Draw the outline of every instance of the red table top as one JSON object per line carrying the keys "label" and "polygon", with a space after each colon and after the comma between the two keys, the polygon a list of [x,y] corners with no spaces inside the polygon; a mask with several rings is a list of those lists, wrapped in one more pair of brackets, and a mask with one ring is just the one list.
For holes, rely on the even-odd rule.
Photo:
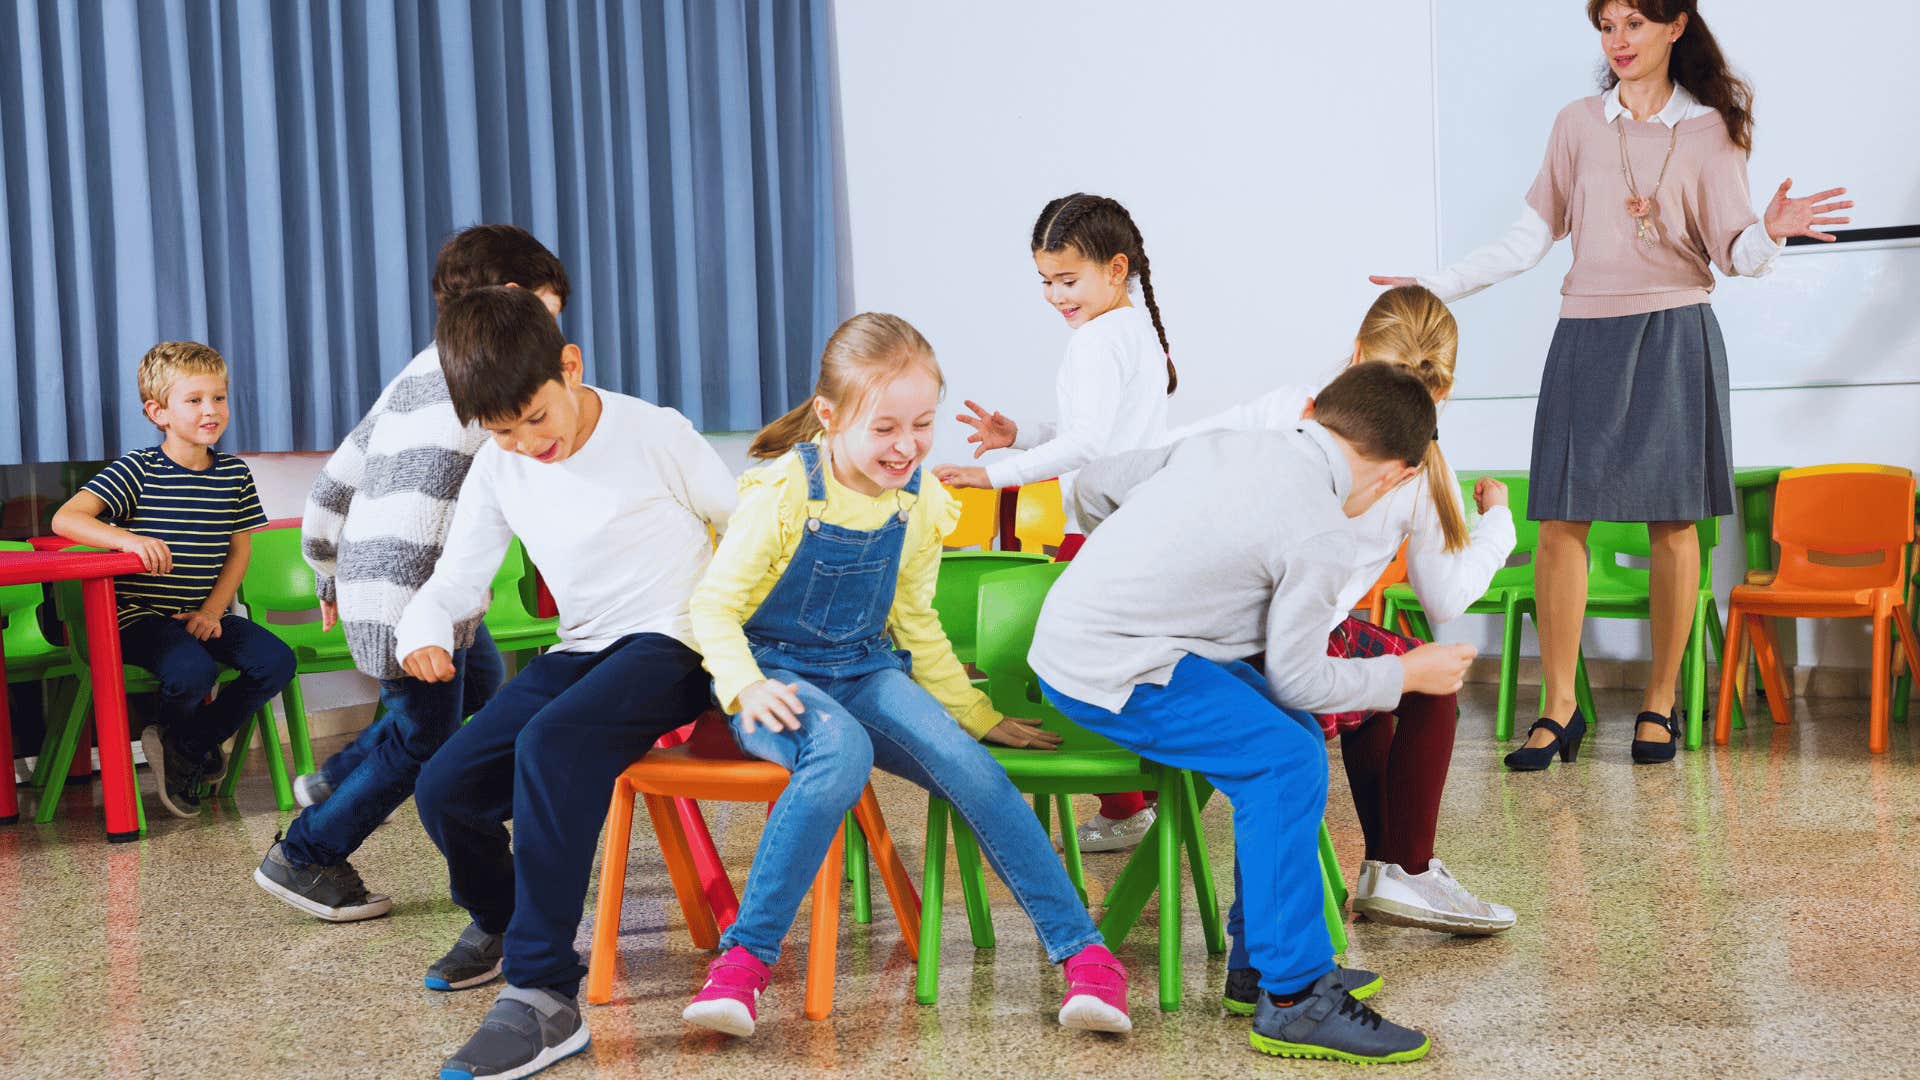
{"label": "red table top", "polygon": [[118,552],[0,552],[0,586],[110,577],[141,572],[144,566],[137,555]]}

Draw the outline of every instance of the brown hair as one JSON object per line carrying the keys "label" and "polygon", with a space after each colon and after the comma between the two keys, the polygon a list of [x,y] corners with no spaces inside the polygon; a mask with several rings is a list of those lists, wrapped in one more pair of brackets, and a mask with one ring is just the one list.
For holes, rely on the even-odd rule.
{"label": "brown hair", "polygon": [[1127,256],[1128,276],[1139,280],[1144,301],[1163,350],[1167,354],[1168,394],[1176,392],[1178,379],[1151,281],[1150,267],[1140,231],[1124,206],[1110,198],[1080,192],[1048,201],[1032,228],[1031,251],[1059,252],[1071,248],[1095,263],[1108,263],[1118,254]]}
{"label": "brown hair", "polygon": [[194,375],[216,375],[224,379],[228,378],[228,368],[222,356],[211,347],[201,343],[186,341],[170,341],[156,344],[147,351],[137,367],[136,386],[143,405],[151,400],[165,406],[170,389],[182,378]]}
{"label": "brown hair", "polygon": [[932,349],[924,337],[909,322],[892,314],[862,313],[849,318],[834,331],[823,348],[819,375],[811,397],[761,429],[749,447],[749,455],[756,459],[775,459],[802,442],[814,441],[825,434],[815,410],[815,399],[825,399],[837,415],[853,419],[878,387],[915,365],[931,373],[943,392],[944,379]]}
{"label": "brown hair", "polygon": [[1436,432],[1436,407],[1430,392],[1417,375],[1402,365],[1381,361],[1366,361],[1350,365],[1315,397],[1313,419],[1323,427],[1349,442],[1362,457],[1372,461],[1397,461],[1414,467],[1422,463]]}
{"label": "brown hair", "polygon": [[436,344],[454,410],[460,422],[516,419],[546,384],[564,379],[561,357],[567,343],[543,301],[528,289],[489,285],[450,299],[441,311],[436,328]]}
{"label": "brown hair", "polygon": [[[1360,361],[1384,361],[1402,366],[1417,376],[1436,402],[1452,392],[1459,337],[1456,320],[1444,303],[1426,288],[1414,285],[1392,288],[1382,293],[1371,305],[1356,337],[1356,359]],[[1437,441],[1430,441],[1423,460],[1429,493],[1440,521],[1446,552],[1464,550],[1469,538],[1457,485]]]}
{"label": "brown hair", "polygon": [[[1751,154],[1753,121],[1752,108],[1753,93],[1750,84],[1733,73],[1719,45],[1698,10],[1697,0],[1587,0],[1588,17],[1598,31],[1602,13],[1611,3],[1623,3],[1656,24],[1671,24],[1683,15],[1688,19],[1680,38],[1673,43],[1669,60],[1669,78],[1686,88],[1701,103],[1717,110],[1723,116],[1732,142],[1744,152]],[[1611,89],[1620,81],[1609,65],[1601,78],[1601,89]]]}
{"label": "brown hair", "polygon": [[475,288],[513,284],[528,290],[545,288],[557,295],[563,310],[570,294],[570,283],[562,262],[526,230],[507,224],[481,224],[463,229],[451,236],[440,249],[432,276],[432,291],[437,308],[444,308],[451,300]]}

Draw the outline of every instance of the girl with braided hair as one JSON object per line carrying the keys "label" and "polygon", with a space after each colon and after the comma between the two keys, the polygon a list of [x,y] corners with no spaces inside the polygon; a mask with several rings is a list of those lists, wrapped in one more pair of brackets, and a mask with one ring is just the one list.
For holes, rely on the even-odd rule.
{"label": "girl with braided hair", "polygon": [[[1031,251],[1046,301],[1075,329],[1056,379],[1058,421],[1020,424],[969,399],[958,419],[971,428],[976,460],[990,450],[1011,447],[1023,451],[980,466],[942,465],[933,472],[951,487],[1000,488],[1060,478],[1070,520],[1058,557],[1069,560],[1083,541],[1079,524],[1071,518],[1071,473],[1098,458],[1162,443],[1166,427],[1167,398],[1178,385],[1140,231],[1125,207],[1109,197],[1077,193],[1048,201],[1032,228]],[[1124,850],[1138,845],[1156,815],[1143,794],[1104,795],[1100,813],[1080,827],[1078,837],[1083,851]],[[1135,306],[1129,285],[1137,279],[1143,306]]]}

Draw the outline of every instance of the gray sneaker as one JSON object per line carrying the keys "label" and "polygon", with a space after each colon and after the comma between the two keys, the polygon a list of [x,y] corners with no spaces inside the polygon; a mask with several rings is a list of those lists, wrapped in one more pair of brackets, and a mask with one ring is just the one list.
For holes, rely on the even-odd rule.
{"label": "gray sneaker", "polygon": [[503,990],[474,1035],[442,1066],[439,1080],[508,1080],[531,1075],[587,1047],[590,1033],[581,1018],[577,1001],[549,989],[508,986]]}
{"label": "gray sneaker", "polygon": [[454,991],[476,987],[492,981],[502,971],[503,935],[486,933],[476,923],[470,922],[447,953],[428,969],[424,981],[426,988],[442,991]]}
{"label": "gray sneaker", "polygon": [[202,763],[194,757],[181,753],[157,726],[150,726],[141,732],[140,741],[147,761],[156,781],[156,794],[167,811],[177,817],[188,818],[197,816],[202,808],[197,794],[200,787]]}
{"label": "gray sneaker", "polygon": [[331,866],[295,865],[285,857],[280,834],[276,834],[274,842],[253,875],[255,882],[264,890],[296,908],[330,922],[351,922],[387,915],[393,906],[390,897],[369,892],[355,869],[346,860]]}
{"label": "gray sneaker", "polygon": [[1411,1062],[1427,1055],[1431,1041],[1420,1032],[1388,1022],[1363,1002],[1356,1000],[1340,986],[1341,973],[1337,969],[1324,975],[1289,1005],[1278,1005],[1271,994],[1261,993],[1249,1038],[1253,1049],[1280,1057],[1333,1060],[1359,1064]]}
{"label": "gray sneaker", "polygon": [[1156,809],[1151,805],[1124,819],[1115,820],[1098,813],[1077,829],[1078,845],[1082,851],[1092,853],[1127,850],[1137,847],[1156,820]]}
{"label": "gray sneaker", "polygon": [[[1233,1016],[1248,1017],[1255,1015],[1260,995],[1258,970],[1251,968],[1235,968],[1229,970],[1223,994],[1223,1008]],[[1364,969],[1353,969],[1337,966],[1334,971],[1339,987],[1358,1000],[1363,1000],[1384,989],[1384,979],[1378,973]]]}
{"label": "gray sneaker", "polygon": [[1357,896],[1353,903],[1354,910],[1378,922],[1467,936],[1482,936],[1500,933],[1514,925],[1517,917],[1511,908],[1479,899],[1459,884],[1439,859],[1430,860],[1428,871],[1412,875],[1396,864],[1384,864],[1372,880],[1365,895]]}
{"label": "gray sneaker", "polygon": [[298,776],[293,783],[293,794],[298,805],[304,808],[314,806],[327,800],[332,793],[332,789],[324,774],[320,772],[315,772]]}

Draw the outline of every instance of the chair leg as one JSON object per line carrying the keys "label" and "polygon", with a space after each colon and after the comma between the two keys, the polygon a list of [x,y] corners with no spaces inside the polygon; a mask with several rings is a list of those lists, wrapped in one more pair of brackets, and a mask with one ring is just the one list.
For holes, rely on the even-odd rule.
{"label": "chair leg", "polygon": [[[1342,909],[1345,891],[1343,878],[1336,861],[1330,866],[1324,856],[1321,861],[1321,870],[1323,882],[1323,918],[1335,956],[1345,955],[1348,945],[1348,937],[1344,927],[1345,921]],[[1322,826],[1323,844],[1326,836],[1324,822]]]}
{"label": "chair leg", "polygon": [[1721,678],[1716,708],[1714,742],[1719,745],[1727,745],[1730,739],[1732,709],[1740,702],[1739,678],[1745,662],[1746,642],[1745,614],[1736,602],[1729,606],[1721,656]]}
{"label": "chair leg", "polygon": [[949,808],[945,801],[930,795],[927,807],[927,824],[924,848],[925,855],[918,955],[916,969],[915,1000],[921,1004],[933,1004],[936,1000],[944,900],[945,870]]}
{"label": "chair leg", "polygon": [[294,767],[293,776],[312,774],[315,766],[308,726],[308,718],[298,673],[287,685],[281,694],[286,718],[287,737],[291,748]]}
{"label": "chair leg", "polygon": [[1156,854],[1161,830],[1168,817],[1163,811],[1144,836],[1103,898],[1103,914],[1097,926],[1110,949],[1125,939],[1144,911],[1147,901],[1152,897],[1156,880]]}
{"label": "chair leg", "polygon": [[1753,644],[1753,651],[1760,670],[1772,717],[1776,725],[1787,725],[1791,718],[1791,702],[1778,651],[1771,629],[1764,616],[1748,615],[1746,630]]}
{"label": "chair leg", "polygon": [[735,921],[739,907],[739,900],[717,851],[697,801],[683,798],[671,798],[671,802],[688,842],[703,894],[719,930],[723,932]]}
{"label": "chair leg", "polygon": [[842,876],[844,826],[837,833],[816,874],[811,906],[804,1014],[810,1020],[824,1020],[832,1011],[837,951],[839,895]]}
{"label": "chair leg", "polygon": [[61,719],[71,714],[73,707],[73,698],[88,681],[84,678],[60,680],[58,688],[49,696],[43,714],[46,719],[44,737],[27,785],[37,789],[45,789],[49,779],[57,745],[66,727]]}
{"label": "chair leg", "polygon": [[1693,615],[1693,627],[1687,646],[1684,669],[1686,680],[1686,705],[1687,711],[1684,748],[1690,751],[1699,749],[1703,739],[1704,716],[1706,693],[1707,604],[1697,601]]}
{"label": "chair leg", "polygon": [[274,789],[277,809],[282,812],[292,811],[295,806],[290,775],[279,735],[273,720],[270,704],[263,707],[260,719],[260,740],[271,782]]}
{"label": "chair leg", "polygon": [[673,888],[687,922],[690,937],[698,949],[713,949],[719,944],[719,932],[713,913],[706,904],[686,836],[667,797],[647,794],[645,800]]}
{"label": "chair leg", "polygon": [[1320,827],[1318,843],[1320,864],[1336,909],[1344,909],[1350,896],[1344,881],[1344,876],[1328,830],[1323,819]]}
{"label": "chair leg", "polygon": [[1159,822],[1166,826],[1161,832],[1157,843],[1159,914],[1159,994],[1161,1010],[1170,1012],[1179,1010],[1182,995],[1181,972],[1182,889],[1180,870],[1180,839],[1184,827],[1185,807],[1176,770],[1163,769],[1159,787],[1160,793]]}
{"label": "chair leg", "polygon": [[262,713],[270,712],[270,706],[264,706],[241,727],[234,737],[229,754],[227,771],[219,785],[217,794],[221,798],[231,800],[234,795],[245,758],[256,729],[262,729],[263,721]]}
{"label": "chair leg", "polygon": [[44,753],[45,778],[34,817],[35,823],[46,824],[54,820],[67,775],[88,716],[92,698],[91,681],[84,672],[79,677],[77,688],[66,718],[61,724],[50,753]]}
{"label": "chair leg", "polygon": [[1085,884],[1084,862],[1077,836],[1077,822],[1070,795],[1062,793],[1054,796],[1058,811],[1063,859],[1067,872],[1083,905],[1090,906]]}
{"label": "chair leg", "polygon": [[[1582,649],[1577,655],[1576,663],[1575,682],[1576,703],[1589,723],[1597,723],[1598,716],[1589,679],[1587,667],[1584,660],[1584,653]],[[1538,627],[1536,618],[1535,625],[1537,631]]]}
{"label": "chair leg", "polygon": [[1042,794],[1033,794],[1032,799],[1033,810],[1044,832],[1051,832],[1051,802],[1049,796]]}
{"label": "chair leg", "polygon": [[1891,683],[1892,636],[1890,611],[1884,610],[1875,613],[1872,620],[1869,743],[1870,754],[1885,753],[1889,743],[1889,702]]}
{"label": "chair leg", "polygon": [[1920,642],[1916,642],[1916,632],[1908,608],[1904,605],[1896,605],[1893,609],[1891,623],[1900,647],[1903,651],[1906,665],[1905,670],[1896,682],[1892,705],[1892,719],[1897,722],[1905,723],[1908,704],[1908,690],[1916,672],[1920,670]]}
{"label": "chair leg", "polygon": [[[1713,651],[1713,660],[1724,667],[1730,663],[1723,628],[1725,624],[1715,599],[1709,595],[1705,601],[1707,612],[1706,626]],[[1731,700],[1732,728],[1745,729],[1744,710],[1739,691],[1738,671],[1736,671],[1735,691]],[[1716,734],[1716,742],[1722,741]],[[1716,708],[1716,730],[1717,726],[1717,712]]]}
{"label": "chair leg", "polygon": [[876,870],[886,891],[903,939],[911,955],[917,957],[921,930],[921,902],[895,846],[880,810],[877,798],[870,785],[864,791],[853,812],[862,830]]}
{"label": "chair leg", "polygon": [[967,823],[955,811],[951,820],[956,860],[973,944],[976,949],[989,949],[996,947],[996,938],[991,918],[984,871],[976,839]]}
{"label": "chair leg", "polygon": [[843,861],[847,880],[851,882],[854,922],[859,925],[871,924],[872,919],[871,896],[866,846],[864,835],[850,810],[843,818],[843,828],[845,837]]}
{"label": "chair leg", "polygon": [[1206,948],[1211,955],[1218,955],[1228,951],[1224,925],[1220,915],[1215,878],[1207,850],[1199,803],[1192,773],[1183,771],[1180,776],[1180,787],[1183,799],[1182,836],[1196,895]]}
{"label": "chair leg", "polygon": [[634,811],[634,790],[625,781],[616,779],[611,797],[604,840],[586,991],[589,1004],[605,1004],[610,1000],[612,983],[617,965],[618,939]]}
{"label": "chair leg", "polygon": [[1509,596],[1504,601],[1501,666],[1496,715],[1496,739],[1503,742],[1512,739],[1514,727],[1520,636],[1520,610],[1517,597]]}

